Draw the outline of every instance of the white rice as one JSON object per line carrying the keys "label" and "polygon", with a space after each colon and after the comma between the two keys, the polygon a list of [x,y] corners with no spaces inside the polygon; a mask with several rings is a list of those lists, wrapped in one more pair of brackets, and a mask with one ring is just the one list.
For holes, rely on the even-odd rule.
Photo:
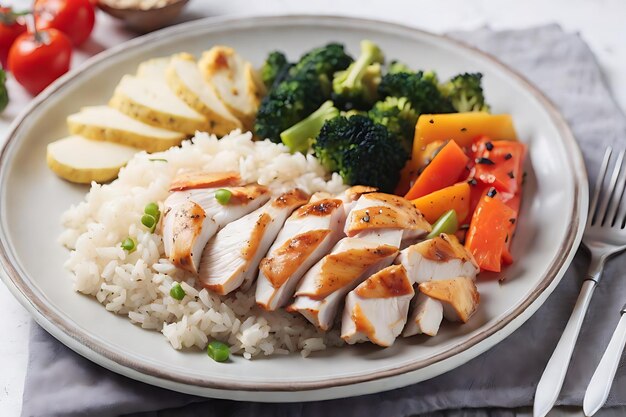
{"label": "white rice", "polygon": [[[160,331],[175,349],[195,347],[203,349],[210,340],[218,340],[228,343],[232,352],[249,359],[257,355],[285,354],[299,350],[305,358],[312,352],[343,343],[336,332],[320,332],[302,317],[281,311],[270,313],[256,307],[253,288],[246,293],[238,292],[225,297],[213,294],[196,284],[194,276],[176,269],[165,257],[161,237],[146,230],[140,222],[145,205],[152,201],[161,202],[167,197],[170,181],[178,172],[199,170],[210,171],[238,170],[245,181],[268,185],[276,194],[296,186],[310,193],[321,191],[337,193],[345,189],[340,177],[335,174],[327,180],[328,175],[312,155],[289,154],[287,147],[267,141],[253,142],[251,134],[236,131],[221,139],[198,132],[193,140],[184,142],[181,147],[154,154],[139,153],[120,171],[118,179],[107,185],[93,184],[84,201],[65,212],[61,218],[65,229],[58,241],[72,250],[66,266],[74,275],[74,287],[76,291],[93,296],[109,311],[126,316],[142,328]],[[180,302],[169,295],[170,288],[178,280],[187,294]],[[136,251],[128,255],[120,246],[120,241],[130,236],[137,242]]]}

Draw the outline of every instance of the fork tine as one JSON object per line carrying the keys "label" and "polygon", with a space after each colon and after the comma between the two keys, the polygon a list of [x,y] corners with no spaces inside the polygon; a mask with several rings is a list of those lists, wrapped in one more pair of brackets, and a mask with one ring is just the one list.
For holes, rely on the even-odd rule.
{"label": "fork tine", "polygon": [[612,149],[609,145],[606,150],[603,159],[598,175],[596,182],[594,191],[594,195],[590,205],[588,219],[587,224],[588,226],[595,223],[596,211],[597,205],[600,195],[602,191],[602,186],[607,172],[608,164],[612,153]]}
{"label": "fork tine", "polygon": [[624,153],[623,151],[619,153],[616,164],[614,166],[613,170],[608,187],[605,194],[603,195],[602,200],[598,208],[597,216],[596,221],[602,225],[605,221],[609,203],[614,193],[624,157]]}
{"label": "fork tine", "polygon": [[[626,186],[626,171],[624,168],[624,163],[622,163],[621,170],[621,176],[618,181],[613,197],[610,202],[605,220],[605,221],[609,226],[613,226],[616,221],[618,210],[622,204],[623,200],[624,190]],[[625,151],[622,149],[621,155],[623,160]]]}

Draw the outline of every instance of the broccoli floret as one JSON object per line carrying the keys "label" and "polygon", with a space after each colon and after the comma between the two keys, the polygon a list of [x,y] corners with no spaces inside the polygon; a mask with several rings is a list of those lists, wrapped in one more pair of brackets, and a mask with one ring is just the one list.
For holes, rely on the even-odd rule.
{"label": "broccoli floret", "polygon": [[440,86],[441,93],[448,98],[451,102],[456,111],[460,112],[483,111],[488,112],[490,108],[486,102],[481,84],[482,73],[464,73],[456,76]]}
{"label": "broccoli floret", "polygon": [[272,88],[262,101],[258,110],[254,128],[256,135],[262,138],[267,138],[276,143],[281,143],[280,133],[299,122],[316,110],[322,103],[330,98],[330,80],[334,72],[347,68],[352,61],[351,57],[345,53],[343,45],[332,43],[323,47],[317,48],[304,55],[297,64],[291,67],[283,80],[279,82],[275,82]]}
{"label": "broccoli floret", "polygon": [[325,121],[338,116],[340,111],[333,105],[331,100],[325,102],[315,111],[307,117],[281,133],[280,136],[283,143],[293,152],[305,152],[309,149],[311,141],[318,135]]}
{"label": "broccoli floret", "polygon": [[390,96],[383,101],[377,102],[369,112],[369,117],[375,122],[383,125],[401,141],[403,146],[407,152],[411,152],[416,123],[419,115],[414,110],[406,97],[399,98]]}
{"label": "broccoli floret", "polygon": [[359,184],[376,187],[385,192],[392,192],[398,182],[400,172],[406,161],[408,155],[398,140],[382,125],[377,123],[365,116],[355,115],[348,118],[341,116],[326,121],[314,143],[313,148],[322,165],[327,169],[339,173],[346,184],[355,185]]}
{"label": "broccoli floret", "polygon": [[419,72],[409,73],[404,72],[391,74],[386,74],[382,79],[378,89],[379,97],[406,97],[410,102],[412,107],[417,114],[428,113],[447,113],[456,112],[450,101],[439,90],[433,77],[433,73],[429,74],[425,77],[423,72]]}
{"label": "broccoli floret", "polygon": [[361,54],[358,59],[349,66],[346,70],[335,73],[333,80],[333,100],[341,103],[345,103],[344,109],[368,107],[376,100],[378,84],[380,83],[381,75],[381,65],[384,61],[384,55],[378,46],[372,42],[364,39],[361,43]]}
{"label": "broccoli floret", "polygon": [[290,77],[277,85],[263,98],[258,110],[254,128],[256,135],[261,138],[267,138],[276,143],[281,143],[280,133],[294,125],[313,112],[328,98],[321,87],[318,76],[314,73],[303,73],[293,77]]}
{"label": "broccoli floret", "polygon": [[422,79],[430,82],[437,86],[439,86],[439,81],[437,73],[434,71],[430,70],[422,73]]}
{"label": "broccoli floret", "polygon": [[295,75],[300,73],[313,71],[328,81],[332,79],[333,73],[346,69],[353,61],[352,57],[346,53],[342,44],[334,43],[330,43],[322,47],[316,48],[303,55],[297,64],[290,71],[291,75]]}
{"label": "broccoli floret", "polygon": [[392,60],[389,65],[388,68],[388,73],[393,74],[398,73],[402,73],[404,72],[409,73],[413,72],[407,65],[396,60]]}
{"label": "broccoli floret", "polygon": [[283,52],[277,51],[272,51],[268,56],[263,65],[261,69],[261,75],[263,82],[268,89],[273,85],[278,75],[282,73],[286,67],[289,67],[289,63],[286,57]]}

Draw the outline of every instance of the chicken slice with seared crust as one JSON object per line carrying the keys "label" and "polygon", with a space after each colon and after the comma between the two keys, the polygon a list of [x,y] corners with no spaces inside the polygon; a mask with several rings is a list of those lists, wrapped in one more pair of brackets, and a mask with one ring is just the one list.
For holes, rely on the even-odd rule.
{"label": "chicken slice with seared crust", "polygon": [[379,190],[374,187],[357,185],[351,187],[346,190],[338,197],[344,202],[344,207],[345,215],[347,216],[357,203],[360,197],[365,194],[377,192]]}
{"label": "chicken slice with seared crust", "polygon": [[447,279],[462,276],[475,279],[479,269],[472,255],[458,240],[454,235],[442,234],[441,235],[410,246],[402,250],[395,263],[402,264],[407,271],[412,282],[419,283],[435,280]]}
{"label": "chicken slice with seared crust", "polygon": [[186,172],[178,174],[171,182],[169,191],[180,191],[192,189],[215,188],[227,186],[241,185],[241,179],[239,173],[232,171],[216,172],[194,171],[192,172]]}
{"label": "chicken slice with seared crust", "polygon": [[339,307],[346,294],[371,275],[390,265],[397,256],[403,230],[378,230],[365,232],[355,237],[342,239],[335,245],[330,254],[324,257],[317,263],[304,275],[296,292],[296,298],[293,304],[288,307],[288,311],[300,313],[322,330],[327,330],[331,328]]}
{"label": "chicken slice with seared crust", "polygon": [[[255,184],[251,184],[243,186],[231,186],[241,182],[237,173],[200,173],[184,174],[176,177],[171,184],[173,191],[163,204],[162,236],[166,256],[177,266],[190,272],[197,273],[203,250],[207,242],[220,228],[258,208],[270,199],[270,192],[266,187]],[[214,196],[219,186],[230,191],[231,196],[226,204],[220,204]],[[188,231],[181,235],[182,230]]]}
{"label": "chicken slice with seared crust", "polygon": [[347,236],[351,237],[368,230],[379,229],[399,229],[403,231],[402,240],[413,239],[422,237],[432,230],[431,225],[426,221],[421,213],[407,200],[401,197],[389,194],[373,192],[360,195],[355,206],[349,213],[344,230]]}
{"label": "chicken slice with seared crust", "polygon": [[342,201],[334,198],[320,199],[305,205],[296,210],[287,220],[265,258],[261,261],[256,290],[256,301],[261,307],[271,311],[283,306],[290,300],[300,279],[309,268],[327,254],[343,235],[342,231],[345,220],[345,214]]}
{"label": "chicken slice with seared crust", "polygon": [[239,219],[228,224],[213,237],[206,246],[202,258],[199,270],[200,283],[206,288],[218,294],[227,294],[240,287],[248,288],[256,277],[257,269],[262,258],[266,254],[269,247],[274,241],[288,216],[297,208],[305,204],[308,200],[309,196],[299,189],[295,189],[281,195],[253,212]]}
{"label": "chicken slice with seared crust", "polygon": [[371,276],[359,285],[346,296],[343,314],[341,336],[347,343],[352,344],[360,342],[369,341],[383,347],[391,346],[405,325],[410,302],[414,295],[414,289],[403,265],[392,265]]}
{"label": "chicken slice with seared crust", "polygon": [[476,310],[481,299],[473,279],[466,277],[456,277],[451,279],[425,282],[418,285],[419,291],[432,298],[441,301],[443,305],[443,314],[446,319],[452,321],[459,321],[466,323],[476,311]]}
{"label": "chicken slice with seared crust", "polygon": [[213,220],[207,216],[201,206],[191,201],[187,201],[178,205],[166,214],[163,221],[163,235],[165,251],[167,256],[174,265],[189,272],[193,273],[197,272],[202,252],[208,240],[217,230],[217,226]]}
{"label": "chicken slice with seared crust", "polygon": [[[412,283],[424,283],[432,281],[448,280],[455,277],[465,277],[473,282],[479,270],[477,265],[471,253],[465,249],[454,235],[443,234],[416,244],[402,250],[394,263],[403,265],[407,271]],[[436,335],[444,315],[444,303],[420,291],[412,302],[410,315],[403,336],[410,336],[416,334],[424,333],[432,336]],[[446,318],[454,315],[448,312]]]}

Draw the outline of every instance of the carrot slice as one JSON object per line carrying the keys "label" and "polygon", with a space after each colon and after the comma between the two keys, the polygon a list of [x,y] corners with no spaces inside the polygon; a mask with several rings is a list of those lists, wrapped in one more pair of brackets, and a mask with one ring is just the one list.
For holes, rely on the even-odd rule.
{"label": "carrot slice", "polygon": [[511,223],[510,219],[517,218],[517,213],[505,204],[501,199],[496,197],[492,188],[481,199],[472,218],[470,226],[466,237],[465,246],[473,255],[481,269],[500,273],[503,254],[511,237],[509,233]]}
{"label": "carrot slice", "polygon": [[468,217],[470,206],[470,185],[466,182],[461,182],[434,192],[411,201],[417,209],[423,214],[428,222],[433,223],[438,219],[446,212],[451,209],[455,210],[460,221]]}
{"label": "carrot slice", "polygon": [[449,141],[425,168],[405,197],[410,200],[419,198],[441,189],[449,186],[457,182],[466,169],[469,159],[458,145],[453,141]]}

